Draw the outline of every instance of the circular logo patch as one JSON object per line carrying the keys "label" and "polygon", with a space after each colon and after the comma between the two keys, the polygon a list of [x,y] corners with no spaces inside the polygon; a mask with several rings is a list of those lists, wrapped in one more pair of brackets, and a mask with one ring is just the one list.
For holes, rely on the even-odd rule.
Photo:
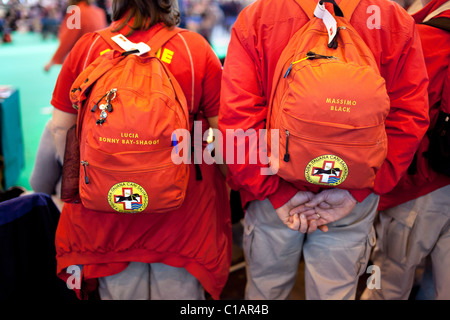
{"label": "circular logo patch", "polygon": [[308,182],[319,185],[338,185],[342,183],[346,178],[348,174],[348,168],[346,163],[342,159],[337,156],[333,155],[323,155],[314,159],[309,162],[305,169],[305,176]]}
{"label": "circular logo patch", "polygon": [[121,182],[116,184],[109,190],[108,195],[108,201],[111,207],[115,210],[119,212],[126,213],[135,213],[143,211],[147,207],[148,203],[148,196],[145,190],[139,185],[135,183],[131,182]]}

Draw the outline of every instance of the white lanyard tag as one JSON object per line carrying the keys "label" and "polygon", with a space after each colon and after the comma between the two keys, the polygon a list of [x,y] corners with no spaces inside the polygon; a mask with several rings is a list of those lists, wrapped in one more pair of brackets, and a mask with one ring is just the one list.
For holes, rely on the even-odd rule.
{"label": "white lanyard tag", "polygon": [[130,41],[124,36],[120,34],[110,38],[123,49],[126,51],[137,50],[139,50],[139,53],[134,53],[137,55],[141,55],[146,53],[150,51],[151,49],[147,44],[142,42],[138,43],[137,44]]}
{"label": "white lanyard tag", "polygon": [[335,19],[331,13],[327,10],[323,4],[321,5],[319,1],[315,9],[314,14],[317,18],[322,19],[327,29],[328,35],[329,35],[329,39],[328,44],[333,40],[335,35],[336,35],[337,29],[337,23]]}

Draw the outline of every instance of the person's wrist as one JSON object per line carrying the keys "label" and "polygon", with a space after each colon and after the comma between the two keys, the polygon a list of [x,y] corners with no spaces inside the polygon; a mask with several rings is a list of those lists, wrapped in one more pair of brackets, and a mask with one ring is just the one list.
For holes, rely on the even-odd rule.
{"label": "person's wrist", "polygon": [[276,209],[277,209],[288,203],[295,195],[297,193],[298,189],[296,188],[291,184],[280,178],[280,179],[278,188],[274,194],[268,196],[268,198],[275,210]]}

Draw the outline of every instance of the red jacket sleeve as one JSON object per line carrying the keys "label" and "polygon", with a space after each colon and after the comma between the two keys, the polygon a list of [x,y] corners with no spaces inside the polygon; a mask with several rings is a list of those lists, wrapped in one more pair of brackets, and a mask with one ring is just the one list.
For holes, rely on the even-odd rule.
{"label": "red jacket sleeve", "polygon": [[411,30],[409,39],[404,46],[399,48],[401,52],[397,59],[389,59],[389,62],[382,66],[385,75],[389,97],[391,102],[391,108],[386,120],[386,131],[388,139],[388,150],[387,157],[376,177],[374,190],[378,195],[391,191],[398,182],[409,166],[420,143],[429,125],[428,82],[428,76],[420,40],[415,24],[412,19],[408,20]]}

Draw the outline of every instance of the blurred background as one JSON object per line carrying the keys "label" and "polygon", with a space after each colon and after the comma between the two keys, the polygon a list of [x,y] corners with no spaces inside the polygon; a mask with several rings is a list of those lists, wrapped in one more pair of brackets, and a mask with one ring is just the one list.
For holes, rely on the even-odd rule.
{"label": "blurred background", "polygon": [[[58,37],[59,29],[67,10],[68,0],[0,0],[0,122],[1,140],[0,144],[1,190],[5,190],[14,186],[19,186],[31,191],[29,180],[33,167],[41,135],[47,122],[51,118],[52,108],[50,104],[53,89],[62,65],[55,65],[47,72],[43,69],[58,48],[59,41]],[[225,58],[231,27],[240,11],[255,0],[179,0],[181,15],[181,26],[200,33],[207,39],[222,62]],[[111,0],[97,0],[93,3],[103,9],[110,24]]]}

